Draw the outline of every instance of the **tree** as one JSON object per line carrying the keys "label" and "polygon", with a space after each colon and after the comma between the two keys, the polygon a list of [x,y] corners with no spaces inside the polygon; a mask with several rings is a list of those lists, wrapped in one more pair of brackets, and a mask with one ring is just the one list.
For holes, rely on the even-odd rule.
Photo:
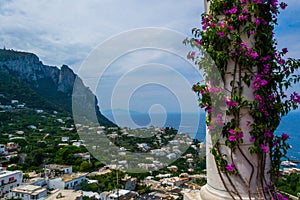
{"label": "tree", "polygon": [[86,162],[88,161],[83,161],[80,165],[80,171],[85,171],[85,172],[90,170],[92,167],[92,163]]}

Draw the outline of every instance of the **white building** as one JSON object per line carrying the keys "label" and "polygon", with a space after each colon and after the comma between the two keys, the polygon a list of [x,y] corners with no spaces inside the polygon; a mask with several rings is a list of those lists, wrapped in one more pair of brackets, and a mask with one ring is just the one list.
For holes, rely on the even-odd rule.
{"label": "white building", "polygon": [[23,177],[23,173],[20,171],[7,171],[0,168],[0,196],[2,196],[4,194],[9,192],[14,188],[20,185],[21,185]]}
{"label": "white building", "polygon": [[84,197],[87,197],[99,200],[100,198],[101,200],[100,196],[101,195],[95,192],[85,191],[82,192]]}
{"label": "white building", "polygon": [[50,174],[54,174],[55,172],[59,172],[63,174],[71,174],[72,172],[72,166],[61,165],[53,164],[48,164],[50,165],[46,165],[45,168],[45,174],[49,175]]}
{"label": "white building", "polygon": [[37,177],[33,177],[35,178],[28,179],[22,183],[24,184],[22,185],[32,185],[36,186],[45,187],[48,185],[47,180],[45,178]]}
{"label": "white building", "polygon": [[69,142],[69,137],[62,137],[61,141],[64,142]]}
{"label": "white building", "polygon": [[28,185],[25,185],[17,187],[13,189],[12,190],[11,195],[8,195],[14,198],[20,198],[23,200],[33,200],[31,199],[39,200],[43,200],[47,195],[47,189],[39,186]]}
{"label": "white building", "polygon": [[88,173],[76,173],[71,174],[66,174],[60,177],[52,179],[49,180],[49,188],[54,189],[75,189],[80,189],[80,184],[87,179],[86,178],[86,177]]}
{"label": "white building", "polygon": [[118,199],[122,200],[134,198],[138,195],[136,194],[138,193],[127,190],[119,189],[121,190],[116,190],[112,192],[104,192],[100,194],[100,199],[103,200],[120,200]]}
{"label": "white building", "polygon": [[18,104],[20,102],[17,100],[11,100],[11,104]]}

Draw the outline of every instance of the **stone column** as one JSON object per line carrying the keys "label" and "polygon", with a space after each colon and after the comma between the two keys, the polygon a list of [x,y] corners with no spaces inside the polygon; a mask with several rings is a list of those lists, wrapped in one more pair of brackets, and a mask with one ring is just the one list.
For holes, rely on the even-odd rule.
{"label": "stone column", "polygon": [[[236,168],[242,176],[228,175],[228,176],[224,173],[218,171],[214,156],[209,152],[213,145],[209,128],[206,131],[206,157],[207,179],[207,184],[200,190],[200,200],[218,200],[247,199],[265,199],[262,195],[262,191],[266,184],[261,182],[259,175],[260,173],[265,174],[266,179],[265,182],[270,183],[270,176],[267,174],[271,166],[270,157],[266,158],[266,166],[263,170],[259,165],[258,156],[255,154],[251,155],[248,149],[253,144],[250,140],[250,133],[249,135],[250,128],[247,124],[253,121],[248,109],[241,110],[241,122],[240,127],[244,133],[243,144],[240,145],[240,149],[237,149],[233,155],[232,160],[230,157],[231,150],[225,146],[224,141],[220,140],[220,151],[227,155],[229,163],[233,160]],[[226,82],[224,84],[225,88],[231,91],[230,83],[237,74],[234,74],[234,67],[235,63],[233,61],[229,61],[228,68],[225,76]],[[253,89],[244,85],[243,96],[249,100],[253,100]],[[248,36],[242,38],[244,43],[248,44],[251,48],[255,42],[253,38],[248,38]],[[205,12],[209,12],[209,2],[205,1]],[[230,116],[226,116],[225,121],[231,120]],[[235,194],[236,190],[240,194]],[[228,190],[233,192],[229,194]],[[270,198],[268,195],[267,199]]]}

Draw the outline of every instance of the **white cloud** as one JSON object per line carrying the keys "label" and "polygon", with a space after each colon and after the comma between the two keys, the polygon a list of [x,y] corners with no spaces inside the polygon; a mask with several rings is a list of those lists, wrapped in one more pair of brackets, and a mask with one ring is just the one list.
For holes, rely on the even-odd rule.
{"label": "white cloud", "polygon": [[[42,59],[45,64],[56,65],[68,64],[76,70],[83,61],[96,46],[112,36],[132,29],[148,27],[158,27],[169,28],[185,34],[190,34],[191,29],[195,27],[200,27],[200,16],[203,11],[203,0],[74,0],[4,0],[0,2],[0,45],[10,48],[32,52],[37,54]],[[300,27],[300,14],[299,16],[300,4],[298,0],[285,0],[289,5],[286,11],[282,11],[279,20],[279,25],[276,29],[276,33],[280,49],[287,46],[289,50],[289,56],[300,57],[300,43],[299,39]],[[113,71],[119,74],[130,69],[130,65],[144,64],[155,61],[179,68],[181,67],[176,65],[176,59],[166,58],[163,59],[161,53],[153,53],[152,56],[147,57],[139,55],[131,55],[125,58],[119,60],[123,62],[118,71]],[[119,48],[123,48],[136,39],[133,37],[129,40],[125,40],[119,44]],[[180,84],[174,83],[178,88],[178,91],[183,91],[187,89],[182,87],[181,88]],[[100,55],[103,59],[111,57],[109,53]],[[160,73],[161,77],[170,78],[167,73]],[[156,42],[166,43],[169,41],[165,38]],[[181,40],[173,48],[181,48]],[[184,74],[192,78],[192,72],[189,71]],[[108,78],[115,79],[114,75]],[[96,80],[87,80],[92,82]],[[147,38],[147,35],[142,36]]]}
{"label": "white cloud", "polygon": [[45,0],[11,0],[6,2],[1,1],[0,7],[1,11],[0,18],[1,23],[0,27],[2,34],[0,34],[0,42],[8,47],[27,51],[31,51],[39,55],[46,64],[56,64],[56,65],[76,63],[76,68],[93,48],[100,43],[111,36],[130,29],[146,27],[150,26],[171,28],[185,33],[189,33],[191,28],[198,25],[202,6],[202,2],[198,0],[181,1],[177,0],[105,0],[53,0],[49,1]]}

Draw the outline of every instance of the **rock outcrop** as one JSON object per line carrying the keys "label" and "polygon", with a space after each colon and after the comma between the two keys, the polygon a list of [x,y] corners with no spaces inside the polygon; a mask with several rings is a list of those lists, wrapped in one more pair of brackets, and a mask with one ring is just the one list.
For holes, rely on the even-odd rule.
{"label": "rock outcrop", "polygon": [[98,101],[94,94],[86,87],[84,85],[80,78],[66,65],[63,65],[60,69],[55,66],[48,66],[43,64],[35,54],[31,53],[14,51],[15,50],[0,50],[0,70],[10,75],[14,75],[19,79],[29,84],[37,93],[50,101],[58,104],[71,114],[72,110],[72,99],[73,87],[76,79],[80,84],[79,86],[82,93],[81,95],[87,97],[80,102],[83,106],[83,114],[85,109],[85,108],[89,107],[95,110],[99,123],[103,125],[116,126],[102,115],[97,104]]}

